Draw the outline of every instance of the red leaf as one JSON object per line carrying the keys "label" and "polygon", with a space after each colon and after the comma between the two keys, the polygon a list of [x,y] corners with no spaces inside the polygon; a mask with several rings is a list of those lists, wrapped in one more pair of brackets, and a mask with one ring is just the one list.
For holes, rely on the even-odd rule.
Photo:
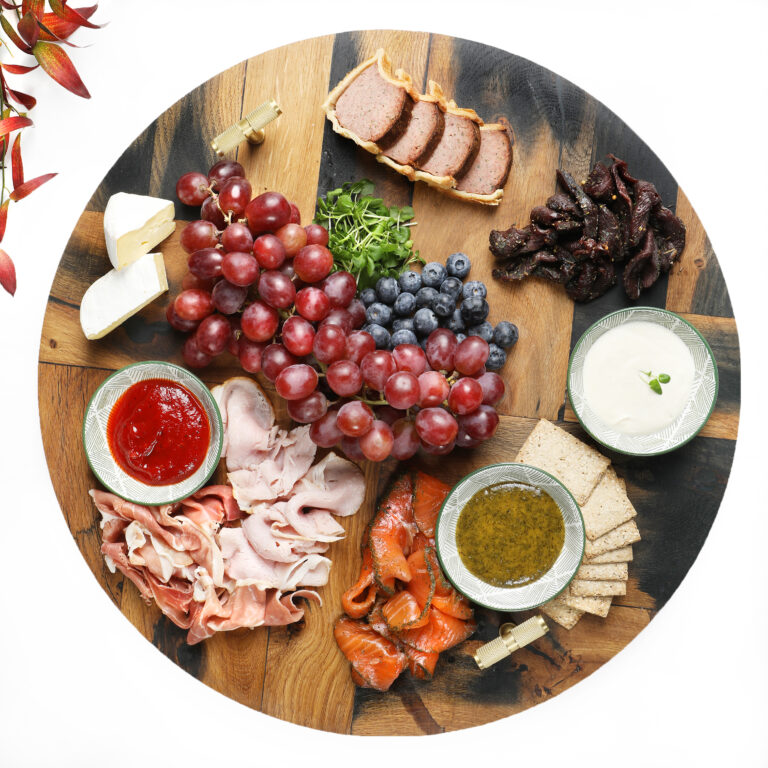
{"label": "red leaf", "polygon": [[20,7],[19,5],[9,2],[6,0],[0,0],[0,4],[4,8],[8,10],[14,10]]}
{"label": "red leaf", "polygon": [[[17,133],[12,149],[11,155],[12,163],[12,179],[14,188],[17,188],[24,183],[24,175],[22,159],[20,145],[21,133]],[[2,234],[0,234],[0,240],[2,240]]]}
{"label": "red leaf", "polygon": [[30,66],[26,66],[2,63],[0,65],[3,69],[12,74],[25,74],[34,70],[38,68],[39,65]]}
{"label": "red leaf", "polygon": [[101,28],[100,26],[90,22],[87,17],[81,14],[76,10],[68,7],[63,0],[49,0],[50,7],[54,14],[63,20],[77,25],[95,29]]}
{"label": "red leaf", "polygon": [[27,117],[13,116],[0,120],[0,137],[8,135],[10,132],[33,124],[31,120]]}
{"label": "red leaf", "polygon": [[27,42],[29,46],[34,46],[39,37],[39,28],[37,20],[31,12],[27,12],[18,23],[17,27],[19,33],[23,39]]}
{"label": "red leaf", "polygon": [[30,53],[31,49],[19,36],[16,31],[4,15],[0,14],[0,24],[4,31],[15,45],[21,50],[26,53]]}
{"label": "red leaf", "polygon": [[23,105],[27,110],[31,110],[36,104],[36,99],[32,96],[25,93],[7,88],[8,94],[17,102]]}
{"label": "red leaf", "polygon": [[[53,13],[47,13],[43,16],[39,39],[50,42],[57,41],[62,41],[69,37],[80,25],[73,22],[69,22],[62,19]],[[97,5],[74,9],[85,18],[89,18],[97,9]]]}
{"label": "red leaf", "polygon": [[53,79],[68,90],[84,98],[90,98],[90,94],[83,83],[69,57],[61,47],[55,44],[38,40],[32,51],[39,64]]}
{"label": "red leaf", "polygon": [[16,277],[15,268],[12,260],[4,250],[0,249],[0,284],[9,294],[14,295],[16,290]]}
{"label": "red leaf", "polygon": [[38,19],[42,19],[45,8],[45,0],[23,0],[21,10],[22,14],[25,14],[30,11],[34,17]]}
{"label": "red leaf", "polygon": [[58,174],[54,173],[49,173],[34,178],[21,184],[20,186],[16,187],[10,195],[9,200],[18,201],[24,198],[43,184]]}
{"label": "red leaf", "polygon": [[7,222],[8,210],[10,200],[6,200],[0,207],[0,242],[4,236]]}

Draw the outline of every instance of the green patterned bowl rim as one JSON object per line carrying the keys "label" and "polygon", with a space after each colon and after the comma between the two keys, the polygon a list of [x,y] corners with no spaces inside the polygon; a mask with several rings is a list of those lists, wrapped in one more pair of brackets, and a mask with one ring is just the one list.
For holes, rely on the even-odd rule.
{"label": "green patterned bowl rim", "polygon": [[[131,364],[114,372],[101,383],[90,399],[83,419],[82,440],[88,464],[96,477],[108,490],[133,503],[154,505],[171,504],[186,498],[203,486],[214,472],[219,462],[223,443],[223,429],[221,416],[216,402],[207,386],[196,376],[186,369],[168,362],[150,360]],[[209,420],[211,438],[207,454],[200,468],[185,480],[167,486],[150,486],[131,477],[120,468],[110,452],[107,440],[107,423],[110,411],[121,394],[134,383],[151,378],[166,378],[181,384],[188,388],[201,401]]]}
{"label": "green patterned bowl rim", "polygon": [[[557,596],[567,587],[581,564],[585,543],[585,531],[581,511],[572,494],[559,480],[539,468],[524,464],[508,462],[489,465],[467,475],[452,488],[441,507],[436,524],[435,536],[438,558],[443,571],[456,589],[472,601],[489,609],[513,612],[533,609]],[[565,539],[561,551],[552,567],[536,581],[520,587],[502,588],[490,585],[470,573],[462,561],[456,546],[456,524],[461,510],[475,492],[492,484],[505,481],[525,483],[541,489],[548,493],[559,506],[565,525]]]}
{"label": "green patterned bowl rim", "polygon": [[[567,391],[573,410],[585,431],[597,442],[619,453],[636,456],[655,456],[665,454],[686,444],[700,432],[714,409],[719,389],[719,377],[717,365],[711,349],[705,338],[691,323],[672,311],[653,307],[627,307],[608,314],[591,325],[578,340],[570,356],[567,375]],[[684,410],[674,422],[658,432],[645,435],[627,435],[611,429],[596,416],[583,397],[583,363],[589,349],[604,333],[629,321],[644,321],[656,323],[674,332],[686,345],[694,359],[695,372],[691,395]]]}

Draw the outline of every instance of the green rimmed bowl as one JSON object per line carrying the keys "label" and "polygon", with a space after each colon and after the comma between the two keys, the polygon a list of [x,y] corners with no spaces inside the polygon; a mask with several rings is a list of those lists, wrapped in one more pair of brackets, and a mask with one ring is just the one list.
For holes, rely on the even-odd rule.
{"label": "green rimmed bowl", "polygon": [[[551,475],[535,467],[517,463],[501,463],[484,467],[464,477],[450,492],[443,504],[437,520],[435,537],[438,556],[443,571],[458,591],[474,602],[491,609],[512,612],[532,609],[552,599],[566,587],[580,566],[583,555],[585,540],[584,524],[579,506],[567,488]],[[497,587],[484,582],[468,570],[460,557],[456,543],[456,526],[461,511],[474,494],[484,488],[502,482],[521,483],[541,489],[555,501],[563,517],[565,532],[563,547],[551,568],[536,581],[517,587]]]}
{"label": "green rimmed bowl", "polygon": [[[701,333],[691,324],[678,315],[668,310],[650,307],[630,307],[610,313],[589,327],[580,338],[572,351],[568,367],[567,390],[574,411],[583,428],[599,443],[620,453],[638,456],[655,456],[675,450],[695,437],[709,418],[716,403],[719,383],[717,366],[711,349]],[[652,433],[630,435],[619,432],[603,422],[594,412],[583,395],[583,367],[587,354],[597,340],[607,332],[625,323],[641,321],[655,323],[673,332],[688,348],[694,363],[694,379],[686,405],[675,421],[662,429]]]}
{"label": "green rimmed bowl", "polygon": [[[82,438],[87,459],[93,473],[108,490],[129,501],[147,505],[159,505],[173,503],[189,496],[204,485],[216,469],[222,451],[223,431],[220,413],[211,392],[201,380],[184,368],[163,361],[146,361],[127,366],[110,375],[98,388],[90,399],[83,422]],[[140,381],[157,378],[170,380],[182,385],[198,398],[208,418],[210,429],[210,439],[207,453],[202,464],[192,475],[177,483],[158,486],[148,485],[128,475],[114,459],[108,445],[107,426],[110,412],[121,395],[131,386]]]}

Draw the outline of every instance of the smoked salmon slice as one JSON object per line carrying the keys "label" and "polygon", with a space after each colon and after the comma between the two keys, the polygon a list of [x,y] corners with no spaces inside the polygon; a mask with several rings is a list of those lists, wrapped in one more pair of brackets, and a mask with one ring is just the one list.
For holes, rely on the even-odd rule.
{"label": "smoked salmon slice", "polygon": [[370,611],[376,598],[376,587],[374,580],[372,558],[370,550],[367,546],[363,553],[363,560],[359,577],[355,585],[342,594],[342,606],[346,614],[352,618],[362,618]]}
{"label": "smoked salmon slice", "polygon": [[427,607],[422,608],[412,594],[408,591],[402,590],[389,599],[382,607],[382,615],[389,629],[394,632],[424,626],[430,620]]}
{"label": "smoked salmon slice", "polygon": [[420,651],[410,646],[404,646],[404,652],[408,660],[408,665],[411,675],[418,679],[431,679],[433,675],[439,655],[437,652],[428,652]]}
{"label": "smoked salmon slice", "polygon": [[424,626],[417,629],[406,630],[397,634],[401,641],[421,651],[442,652],[456,645],[469,637],[477,628],[473,621],[466,621],[450,616],[431,606],[429,622]]}
{"label": "smoked salmon slice", "polygon": [[443,503],[451,488],[452,487],[422,472],[417,472],[415,477],[414,492],[413,517],[420,531],[430,538],[434,537],[437,517]]}
{"label": "smoked salmon slice", "polygon": [[435,592],[436,578],[434,568],[428,556],[428,549],[422,549],[413,552],[409,557],[407,563],[412,576],[406,587],[407,591],[413,596],[420,607],[426,610],[430,605]]}
{"label": "smoked salmon slice", "polygon": [[408,659],[394,644],[379,634],[363,621],[342,617],[335,623],[334,636],[340,649],[353,666],[353,680],[359,684],[359,680],[363,680],[366,686],[382,691],[388,690],[394,681],[408,665]]}

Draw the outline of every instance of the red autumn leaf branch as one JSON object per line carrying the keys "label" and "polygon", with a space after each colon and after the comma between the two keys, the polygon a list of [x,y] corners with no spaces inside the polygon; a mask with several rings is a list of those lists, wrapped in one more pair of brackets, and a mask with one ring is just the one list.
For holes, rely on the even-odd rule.
{"label": "red autumn leaf branch", "polygon": [[[21,131],[33,123],[25,113],[37,104],[34,96],[12,88],[6,80],[6,75],[23,75],[40,68],[62,87],[84,98],[91,98],[89,93],[63,46],[78,47],[67,40],[80,26],[96,30],[101,26],[89,21],[98,6],[71,8],[65,0],[47,0],[50,11],[46,11],[46,0],[24,0],[20,3],[9,0],[0,0],[0,45],[11,51],[11,43],[24,54],[34,57],[36,63],[24,64],[0,62],[0,242],[5,234],[10,201],[19,202],[57,174],[50,172],[25,181],[21,150]],[[16,275],[14,262],[4,249],[0,249],[0,286],[13,296],[16,289]],[[6,175],[9,153],[10,159],[12,189],[8,189]],[[15,137],[11,143],[11,134],[17,131]]]}

